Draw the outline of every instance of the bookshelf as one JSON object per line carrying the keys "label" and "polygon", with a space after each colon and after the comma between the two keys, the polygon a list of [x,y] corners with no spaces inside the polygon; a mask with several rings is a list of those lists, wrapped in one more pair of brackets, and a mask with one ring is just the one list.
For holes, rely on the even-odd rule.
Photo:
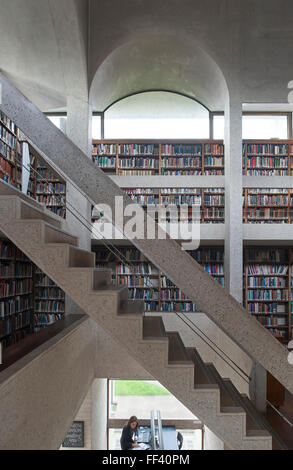
{"label": "bookshelf", "polygon": [[225,219],[225,195],[224,188],[169,188],[165,188],[123,188],[123,190],[134,202],[139,204],[145,209],[149,206],[158,205],[166,207],[169,206],[174,206],[179,207],[182,205],[188,205],[188,213],[187,222],[193,222],[192,205],[199,204],[201,208],[200,211],[200,223],[224,223]]}
{"label": "bookshelf", "polygon": [[30,162],[31,168],[28,189],[28,194],[33,198],[39,202],[45,204],[48,209],[63,218],[66,218],[66,182],[44,161],[33,147],[29,143]]}
{"label": "bookshelf", "polygon": [[20,144],[18,138],[18,130],[14,123],[4,114],[0,110],[0,178],[6,182],[20,189],[20,184],[21,176],[19,170],[20,164],[19,157],[20,151],[21,153]]}
{"label": "bookshelf", "polygon": [[293,284],[292,276],[293,260],[293,251],[291,247],[249,247],[244,247],[244,304],[247,310],[253,315],[280,340],[285,343],[291,340],[293,324],[292,322],[293,308],[293,292],[292,288]]}
{"label": "bookshelf", "polygon": [[4,114],[0,111],[0,179],[1,179],[22,191],[22,182],[23,144],[27,143],[29,147],[30,159],[30,176],[27,194],[31,197],[46,205],[47,208],[56,214],[64,218],[66,217],[66,182],[42,158],[31,144],[27,142],[25,137],[12,121]]}
{"label": "bookshelf", "polygon": [[293,176],[293,141],[287,140],[276,140],[258,141],[252,140],[252,141],[243,141],[243,174],[249,176]]}
{"label": "bookshelf", "polygon": [[[96,254],[96,267],[110,267],[112,270],[112,279],[114,284],[119,285],[128,285],[130,299],[139,299],[145,301],[145,312],[196,312],[196,305],[185,296],[182,291],[175,286],[172,282],[151,263],[134,247],[116,245],[122,261],[116,258],[108,249],[103,246],[96,245],[91,248]],[[191,256],[195,259],[224,287],[224,251],[223,247],[203,247],[198,250],[189,252]]]}
{"label": "bookshelf", "polygon": [[181,142],[174,141],[170,142],[156,141],[133,141],[93,140],[93,160],[97,166],[109,174],[121,176],[144,176],[163,175],[167,176],[182,175],[224,175],[224,148],[223,141],[208,140],[200,141],[189,141],[185,140]]}
{"label": "bookshelf", "polygon": [[35,268],[34,298],[34,321],[35,331],[38,331],[42,327],[55,323],[57,321],[62,319],[65,313],[65,295],[63,291],[46,275],[38,268]]}
{"label": "bookshelf", "polygon": [[255,189],[245,189],[243,193],[244,197],[243,220],[244,223],[287,224],[293,223],[293,189],[276,188],[272,189],[264,188],[266,189],[253,188]]}
{"label": "bookshelf", "polygon": [[65,310],[64,292],[48,279],[14,244],[4,239],[0,241],[0,341],[4,349],[21,341],[24,337],[37,331],[43,326],[49,325],[62,318],[64,314]]}

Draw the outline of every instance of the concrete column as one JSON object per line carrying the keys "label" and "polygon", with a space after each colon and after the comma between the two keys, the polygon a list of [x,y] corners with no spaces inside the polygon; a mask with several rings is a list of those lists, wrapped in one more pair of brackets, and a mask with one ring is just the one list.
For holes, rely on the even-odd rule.
{"label": "concrete column", "polygon": [[92,385],[92,450],[107,450],[107,379],[95,379]]}
{"label": "concrete column", "polygon": [[[67,100],[67,136],[91,159],[92,147],[92,109],[88,102],[86,102],[72,96],[69,96]],[[80,247],[89,250],[91,245],[91,234],[78,219],[81,219],[84,223],[88,222],[90,225],[91,215],[91,206],[87,199],[79,193],[75,186],[70,183],[67,186],[67,200],[69,204],[67,214],[67,219],[69,230],[80,238]],[[69,212],[73,210],[73,214]]]}
{"label": "concrete column", "polygon": [[[227,104],[225,110],[225,284],[226,288],[233,297],[241,303],[243,302],[243,186],[242,181],[243,177],[242,133],[242,104],[237,92],[230,93],[230,100]],[[266,403],[266,370],[258,363],[253,361],[249,388],[250,396],[255,405],[261,412],[265,411]]]}
{"label": "concrete column", "polygon": [[238,301],[242,304],[243,290],[242,292],[243,280],[243,256],[242,251],[243,239],[242,216],[242,106],[240,98],[237,96],[231,98],[226,106],[225,113],[225,286],[229,293]]}
{"label": "concrete column", "polygon": [[[83,101],[72,96],[67,97],[67,115],[66,132],[67,136],[75,144],[91,159],[92,147],[92,110],[88,102]],[[71,233],[79,237],[79,247],[91,251],[91,232],[85,228],[91,226],[91,205],[88,201],[78,190],[75,185],[67,181],[67,215],[66,217],[68,229]],[[66,313],[77,314],[81,313],[81,309],[66,294]]]}

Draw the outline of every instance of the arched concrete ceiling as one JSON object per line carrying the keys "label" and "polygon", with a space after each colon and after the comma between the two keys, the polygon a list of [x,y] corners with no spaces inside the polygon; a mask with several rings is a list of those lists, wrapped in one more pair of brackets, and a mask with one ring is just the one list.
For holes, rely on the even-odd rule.
{"label": "arched concrete ceiling", "polygon": [[90,0],[90,22],[89,78],[91,83],[104,61],[123,45],[147,35],[176,35],[179,40],[187,35],[218,64],[226,79],[229,90],[235,92],[243,102],[287,102],[287,83],[293,79],[293,64],[291,59],[293,52],[293,30],[292,26],[293,6],[292,0],[145,0],[108,0],[103,2]]}
{"label": "arched concrete ceiling", "polygon": [[123,45],[110,54],[99,68],[93,80],[90,92],[90,100],[95,109],[102,111],[116,100],[135,92],[159,89],[180,92],[196,99],[212,110],[223,110],[225,101],[227,97],[227,89],[224,77],[219,68],[208,55],[193,43],[187,43],[184,39],[179,40],[175,35],[146,35]]}
{"label": "arched concrete ceiling", "polygon": [[66,106],[66,98],[69,94],[88,100],[87,72],[88,26],[87,21],[88,15],[87,0],[0,0],[0,69],[20,90],[42,110],[48,110]]}

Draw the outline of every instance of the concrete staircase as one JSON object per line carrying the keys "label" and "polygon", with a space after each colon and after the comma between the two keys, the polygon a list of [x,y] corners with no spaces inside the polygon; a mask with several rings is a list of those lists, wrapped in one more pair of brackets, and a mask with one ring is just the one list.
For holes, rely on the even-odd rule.
{"label": "concrete staircase", "polygon": [[[0,208],[0,230],[52,279],[94,320],[117,341],[131,353],[135,358],[154,378],[158,380],[175,396],[213,431],[230,449],[264,449],[268,450],[272,448],[272,437],[265,423],[249,401],[242,397],[232,388],[232,384],[222,379],[212,365],[203,363],[197,351],[186,349],[178,332],[166,332],[161,317],[144,317],[144,304],[140,301],[128,301],[128,287],[111,285],[111,271],[95,269],[95,254],[78,248],[78,239],[62,229],[62,220],[48,211],[42,206],[35,203],[31,204],[16,189],[14,194],[5,195],[5,186],[1,184]],[[278,440],[274,436],[274,443]]]}
{"label": "concrete staircase", "polygon": [[[168,236],[158,227],[159,233],[164,237],[159,236],[153,240],[149,240],[146,233],[148,223],[153,224],[153,220],[141,207],[137,206],[136,212],[144,223],[138,225],[145,230],[140,237],[133,239],[132,229],[121,216],[116,222],[116,227],[124,232],[126,238],[131,239],[133,244],[188,297],[195,302],[199,309],[251,358],[272,374],[289,391],[293,394],[293,369],[288,360],[288,351],[277,339],[239,304],[231,295],[209,276],[207,272],[181,248],[179,244]],[[118,196],[125,206],[133,202],[127,195],[72,142],[60,131],[0,73],[0,83],[2,90],[0,109],[11,118],[38,150],[77,190],[78,197],[85,197],[94,205],[106,204],[114,215]],[[65,255],[67,248],[60,245],[59,250],[61,256]],[[49,255],[50,248],[48,243],[46,248]],[[67,257],[73,251],[68,249]],[[50,230],[46,228],[47,238]],[[85,269],[84,276],[90,271]],[[55,252],[54,245],[50,251]],[[68,242],[69,238],[63,238]]]}

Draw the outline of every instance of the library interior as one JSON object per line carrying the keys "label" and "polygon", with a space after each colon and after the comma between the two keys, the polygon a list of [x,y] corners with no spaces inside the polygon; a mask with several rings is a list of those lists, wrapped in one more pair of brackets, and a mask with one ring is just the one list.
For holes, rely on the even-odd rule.
{"label": "library interior", "polygon": [[0,450],[199,450],[293,450],[293,248],[293,216],[293,3],[287,0],[0,0],[0,431]]}

